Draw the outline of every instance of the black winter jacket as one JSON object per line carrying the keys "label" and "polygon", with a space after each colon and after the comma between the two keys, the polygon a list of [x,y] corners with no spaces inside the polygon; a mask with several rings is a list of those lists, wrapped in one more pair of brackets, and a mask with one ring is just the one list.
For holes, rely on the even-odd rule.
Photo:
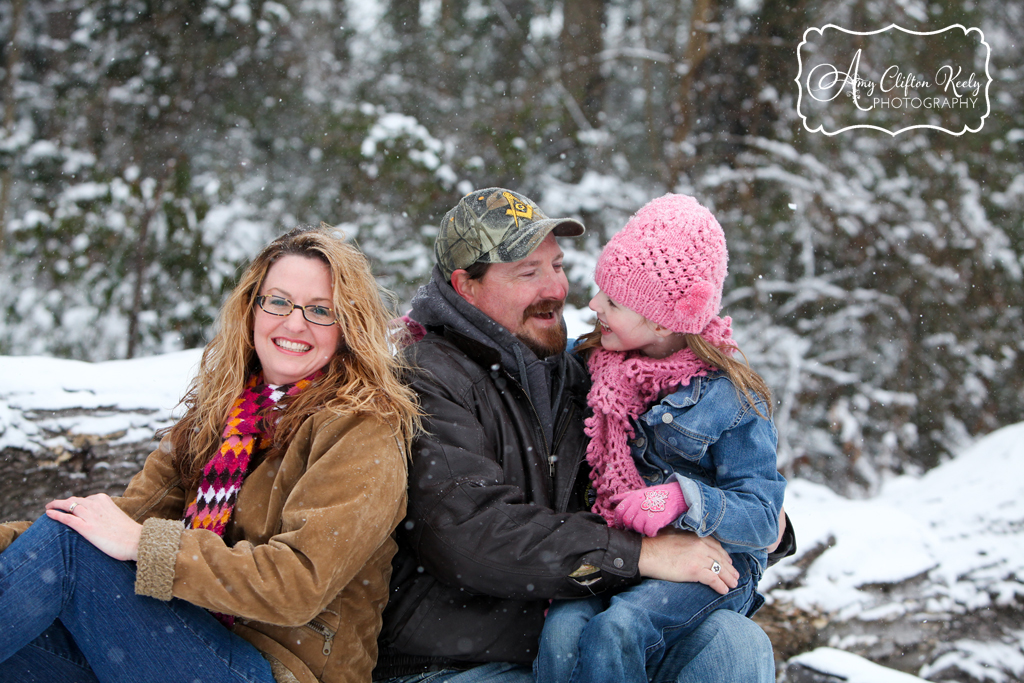
{"label": "black winter jacket", "polygon": [[436,668],[467,668],[475,663],[497,661],[529,664],[535,656],[544,613],[551,598],[578,597],[637,582],[641,536],[607,527],[600,517],[590,513],[585,498],[589,480],[585,459],[586,438],[583,432],[589,378],[582,362],[565,353],[556,362],[564,368],[564,381],[551,407],[554,427],[550,452],[535,409],[518,380],[501,364],[499,352],[448,327],[434,329],[407,351],[418,369],[411,380],[424,410],[426,434],[414,443],[409,481],[409,513],[398,529],[399,553],[395,556],[390,599],[385,612],[376,680]]}

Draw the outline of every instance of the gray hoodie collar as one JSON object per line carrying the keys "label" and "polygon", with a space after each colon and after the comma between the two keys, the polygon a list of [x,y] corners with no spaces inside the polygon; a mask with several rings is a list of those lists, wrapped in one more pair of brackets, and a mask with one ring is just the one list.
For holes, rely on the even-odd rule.
{"label": "gray hoodie collar", "polygon": [[429,282],[418,290],[412,301],[411,318],[427,327],[446,326],[498,352],[504,369],[520,382],[538,413],[549,444],[551,440],[553,428],[552,395],[552,377],[559,389],[564,375],[563,354],[556,354],[546,359],[540,359],[524,344],[503,326],[492,319],[460,296],[435,265]]}
{"label": "gray hoodie collar", "polygon": [[520,346],[520,353],[527,364],[539,361],[535,354],[505,328],[467,301],[455,291],[451,284],[444,279],[439,269],[435,266],[429,282],[418,290],[412,301],[411,317],[425,326],[447,326],[472,339],[499,352],[504,368],[518,376],[521,365],[512,349]]}

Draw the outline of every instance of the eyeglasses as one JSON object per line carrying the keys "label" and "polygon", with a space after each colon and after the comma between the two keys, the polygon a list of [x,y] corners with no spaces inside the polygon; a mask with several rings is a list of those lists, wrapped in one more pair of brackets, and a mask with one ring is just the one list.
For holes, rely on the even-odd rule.
{"label": "eyeglasses", "polygon": [[303,317],[310,323],[323,326],[329,326],[337,323],[337,318],[332,308],[320,305],[314,305],[300,306],[283,297],[274,295],[261,295],[256,297],[256,303],[263,311],[275,316],[289,316],[295,308],[301,310]]}

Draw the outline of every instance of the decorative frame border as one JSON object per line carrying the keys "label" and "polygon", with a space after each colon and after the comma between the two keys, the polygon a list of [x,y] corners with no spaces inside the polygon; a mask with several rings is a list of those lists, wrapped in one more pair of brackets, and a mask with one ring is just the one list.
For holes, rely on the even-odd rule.
{"label": "decorative frame border", "polygon": [[[894,137],[900,133],[913,129],[926,128],[940,130],[955,136],[960,136],[967,132],[978,132],[983,128],[985,119],[989,116],[991,109],[989,97],[989,88],[993,80],[989,72],[989,65],[991,54],[991,47],[985,40],[983,32],[977,27],[968,28],[960,24],[954,24],[938,30],[922,32],[905,29],[895,24],[891,24],[881,29],[865,32],[852,31],[833,24],[827,24],[819,28],[812,27],[805,30],[802,41],[797,48],[797,55],[799,68],[796,80],[798,87],[797,112],[806,130],[811,133],[820,132],[828,136],[833,136],[846,131],[859,128],[873,129],[887,133]],[[965,36],[975,30],[979,35],[981,44],[985,46],[985,73],[986,81],[984,91],[986,109],[977,128],[970,128],[967,124],[958,132],[930,124],[921,124],[905,127],[894,132],[881,127],[869,124],[858,124],[845,127],[833,132],[826,131],[823,124],[813,129],[808,126],[807,118],[801,111],[803,92],[801,80],[803,73],[803,65],[801,55],[801,48],[808,43],[807,35],[813,31],[824,37],[823,32],[829,27],[853,35],[864,36],[882,33],[891,29],[896,29],[912,35],[933,35],[957,28],[964,31]]]}

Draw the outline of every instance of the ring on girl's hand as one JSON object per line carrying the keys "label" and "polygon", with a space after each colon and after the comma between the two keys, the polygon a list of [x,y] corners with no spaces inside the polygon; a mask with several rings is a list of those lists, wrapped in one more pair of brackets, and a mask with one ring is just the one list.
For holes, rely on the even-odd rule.
{"label": "ring on girl's hand", "polygon": [[78,505],[78,503],[76,502],[72,502],[68,509],[68,514],[73,514],[75,509]]}
{"label": "ring on girl's hand", "polygon": [[721,566],[717,560],[715,560],[712,565],[710,569],[711,569],[711,571],[717,575],[719,574],[721,570]]}

